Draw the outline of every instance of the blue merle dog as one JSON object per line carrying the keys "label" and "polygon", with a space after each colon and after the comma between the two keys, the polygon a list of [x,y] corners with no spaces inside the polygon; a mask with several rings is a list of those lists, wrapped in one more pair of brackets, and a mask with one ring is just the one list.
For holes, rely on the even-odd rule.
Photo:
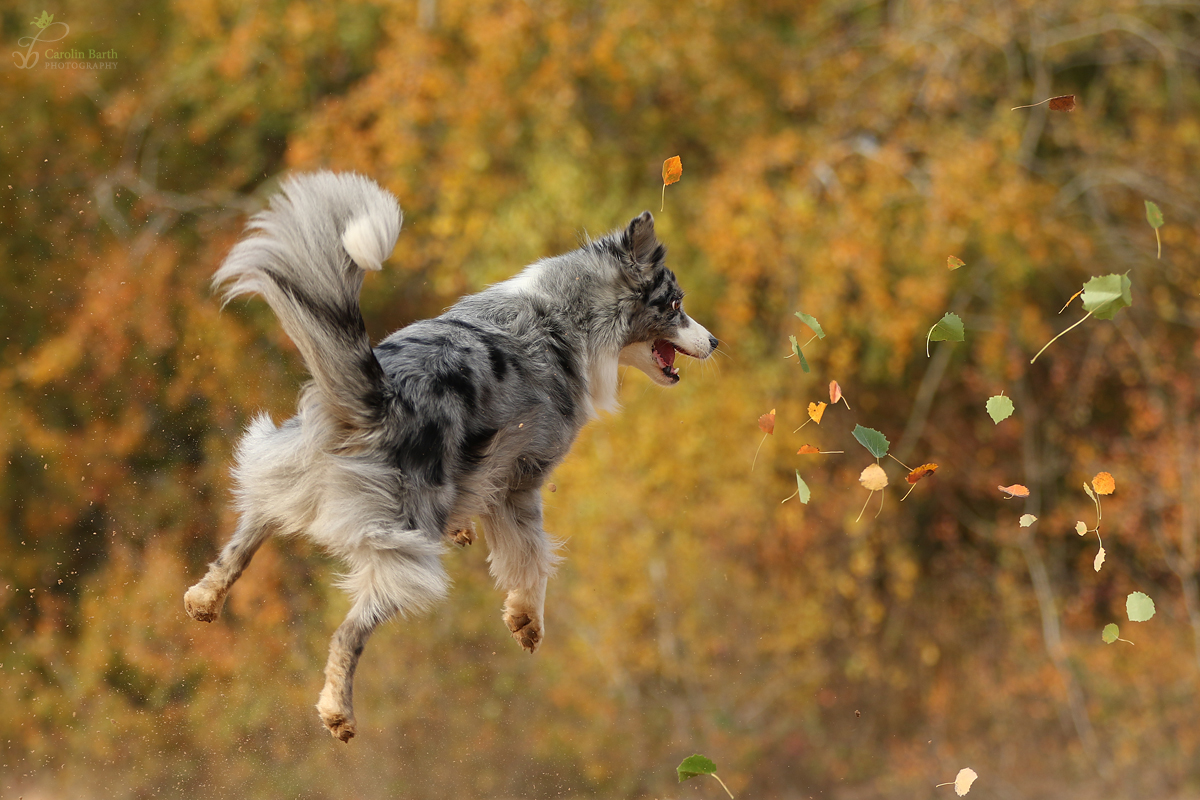
{"label": "blue merle dog", "polygon": [[684,313],[680,289],[647,211],[626,227],[569,253],[533,263],[513,278],[461,300],[440,317],[410,324],[372,348],[357,301],[366,270],[378,270],[393,249],[402,219],[394,196],[360,175],[323,172],[293,177],[249,225],[252,234],[237,244],[213,278],[227,299],[256,292],[266,300],[299,350],[313,379],[301,390],[297,414],[277,427],[265,413],[253,420],[238,446],[234,471],[239,525],[203,579],[185,593],[185,611],[197,621],[216,619],[229,590],[269,534],[306,534],[347,566],[341,582],[353,605],[332,639],[317,711],[332,735],[345,742],[356,734],[351,685],[359,656],[374,628],[395,614],[424,609],[446,596],[448,581],[440,558],[447,541],[470,544],[476,517],[485,525],[491,573],[507,595],[502,618],[518,643],[532,654],[545,636],[543,610],[546,586],[558,560],[557,545],[543,530],[540,486],[566,454],[583,425],[601,410],[615,410],[619,365],[635,366],[663,387],[679,383],[676,352],[702,360],[712,355],[718,341]]}

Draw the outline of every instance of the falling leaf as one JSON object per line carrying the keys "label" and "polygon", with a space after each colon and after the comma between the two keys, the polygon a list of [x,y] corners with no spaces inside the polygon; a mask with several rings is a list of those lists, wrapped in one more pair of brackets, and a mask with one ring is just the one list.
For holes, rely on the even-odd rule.
{"label": "falling leaf", "polygon": [[1110,274],[1110,275],[1094,277],[1084,284],[1082,293],[1085,316],[1055,336],[1041,348],[1030,361],[1031,365],[1055,341],[1094,315],[1097,319],[1112,319],[1120,309],[1132,305],[1131,283],[1127,275]]}
{"label": "falling leaf", "polygon": [[714,762],[702,755],[696,754],[684,759],[677,768],[677,774],[680,782],[698,776],[712,774],[716,772],[716,766]]}
{"label": "falling leaf", "polygon": [[807,373],[811,371],[809,366],[802,352],[797,339],[794,335],[789,335],[789,337],[794,355],[796,355],[798,359],[803,371]]}
{"label": "falling leaf", "polygon": [[1164,224],[1164,219],[1161,211],[1157,205],[1152,201],[1146,200],[1145,203],[1147,220],[1155,232],[1158,248],[1157,257],[1161,259],[1161,242],[1158,231]]}
{"label": "falling leaf", "polygon": [[1109,472],[1100,472],[1092,479],[1092,485],[1097,495],[1111,495],[1115,490],[1115,481]]}
{"label": "falling leaf", "polygon": [[803,444],[797,452],[797,454],[820,454],[821,452],[817,447],[807,444]]}
{"label": "falling leaf", "polygon": [[965,262],[954,256],[948,256],[947,261],[947,266],[949,270],[955,270],[965,266]]}
{"label": "falling leaf", "polygon": [[1131,291],[1131,283],[1127,275],[1110,274],[1105,276],[1096,276],[1085,283],[1083,291],[1083,303],[1085,310],[1099,319],[1112,319],[1117,311],[1132,304]]}
{"label": "falling leaf", "polygon": [[1164,224],[1164,220],[1163,215],[1159,207],[1152,201],[1146,200],[1145,203],[1147,220],[1151,227],[1157,230]]}
{"label": "falling leaf", "polygon": [[1009,110],[1016,110],[1024,108],[1032,108],[1041,105],[1045,103],[1049,103],[1049,108],[1054,111],[1069,112],[1075,109],[1076,105],[1075,99],[1075,95],[1064,95],[1046,99],[1034,104],[1018,106]]}
{"label": "falling leaf", "polygon": [[936,788],[941,786],[952,785],[954,786],[956,794],[961,797],[968,793],[973,783],[978,777],[976,773],[970,768],[963,768],[957,775],[953,784],[948,783],[938,784]]}
{"label": "falling leaf", "polygon": [[807,409],[809,417],[818,424],[820,424],[824,412],[827,406],[827,404],[823,402],[810,402]]}
{"label": "falling leaf", "polygon": [[1030,493],[1028,487],[1018,484],[1007,486],[998,486],[999,490],[1008,494],[1009,498],[1019,497],[1021,498],[1028,497]]}
{"label": "falling leaf", "polygon": [[989,415],[997,425],[1004,420],[1011,416],[1014,412],[1015,408],[1011,399],[1001,394],[990,397],[986,404],[986,410]]}
{"label": "falling leaf", "polygon": [[716,764],[704,756],[697,754],[684,759],[677,768],[678,781],[682,782],[691,778],[703,775],[709,775],[718,781],[732,800],[733,795],[716,773]]}
{"label": "falling leaf", "polygon": [[1035,515],[1029,514],[1025,514],[1020,517],[1019,522],[1020,527],[1029,527],[1038,519]]}
{"label": "falling leaf", "polygon": [[1153,600],[1148,596],[1141,592],[1133,592],[1127,596],[1126,608],[1128,617],[1131,622],[1142,622],[1147,621],[1153,617],[1155,613],[1155,606]]}
{"label": "falling leaf", "polygon": [[1102,635],[1103,642],[1110,644],[1115,642],[1119,637],[1119,629],[1118,625],[1114,623],[1110,623],[1103,628]]}
{"label": "falling leaf", "polygon": [[1088,531],[1086,524],[1082,521],[1077,521],[1075,528],[1076,532],[1081,536],[1085,535]]}
{"label": "falling leaf", "polygon": [[557,491],[557,486],[553,483],[548,483],[547,488],[549,492],[554,493]]}
{"label": "falling leaf", "polygon": [[844,402],[849,410],[848,401],[844,399],[841,388],[837,381],[832,380],[829,387],[830,401],[831,405],[835,404],[840,401]]}
{"label": "falling leaf", "polygon": [[815,318],[810,315],[798,311],[794,313],[798,318],[814,331],[818,338],[822,339],[825,338],[825,334],[820,324]]}
{"label": "falling leaf", "polygon": [[888,484],[888,479],[886,473],[880,465],[876,463],[871,463],[861,473],[859,479],[860,484],[865,488],[873,492],[883,490]]}
{"label": "falling leaf", "polygon": [[1104,548],[1100,547],[1098,552],[1094,560],[1094,571],[1099,572],[1103,563],[1104,563],[1106,552]]}
{"label": "falling leaf", "polygon": [[660,205],[660,212],[665,205],[665,187],[680,180],[682,173],[682,166],[680,156],[675,156],[664,161],[662,170],[663,184],[663,196]]}
{"label": "falling leaf", "polygon": [[1083,485],[1083,487],[1088,496],[1096,502],[1097,498],[1091,487],[1085,482]]}
{"label": "falling leaf", "polygon": [[906,481],[910,484],[915,484],[922,479],[931,475],[937,470],[939,465],[935,463],[926,463],[910,471],[906,477]]}
{"label": "falling leaf", "polygon": [[759,452],[768,435],[773,435],[775,424],[775,415],[776,409],[772,409],[769,413],[760,416],[758,423],[760,429],[764,431],[764,436],[755,452],[751,469],[753,471],[757,458]]}
{"label": "falling leaf", "polygon": [[962,321],[958,315],[948,311],[930,330],[927,336],[927,357],[929,353],[929,345],[931,341],[949,341],[960,342],[964,341],[965,333]]}
{"label": "falling leaf", "polygon": [[879,431],[857,424],[852,433],[856,440],[877,458],[881,458],[886,455],[890,445],[889,440]]}
{"label": "falling leaf", "polygon": [[798,490],[797,488],[799,500],[803,504],[808,504],[811,496],[811,492],[806,482],[802,479],[798,470],[795,471]]}

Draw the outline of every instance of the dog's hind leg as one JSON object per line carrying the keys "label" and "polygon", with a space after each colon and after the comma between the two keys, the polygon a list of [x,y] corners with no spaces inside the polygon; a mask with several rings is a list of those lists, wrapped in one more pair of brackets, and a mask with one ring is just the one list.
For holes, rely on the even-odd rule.
{"label": "dog's hind leg", "polygon": [[353,681],[358,662],[367,641],[376,627],[399,612],[424,609],[446,595],[448,581],[436,549],[431,547],[417,553],[400,550],[376,550],[361,554],[354,569],[342,582],[354,600],[352,608],[333,636],[325,669],[325,682],[316,707],[322,721],[333,736],[346,743],[357,733],[353,706]]}
{"label": "dog's hind leg", "polygon": [[184,599],[185,610],[195,621],[212,622],[218,617],[230,588],[239,578],[260,546],[270,534],[270,525],[264,520],[248,513],[242,515],[237,529],[202,579],[186,591]]}
{"label": "dog's hind leg", "polygon": [[544,531],[542,525],[542,501],[537,489],[512,491],[501,504],[484,518],[491,573],[500,588],[507,591],[503,619],[514,639],[531,654],[536,651],[545,635],[544,605],[547,582],[560,558],[555,552],[557,546]]}

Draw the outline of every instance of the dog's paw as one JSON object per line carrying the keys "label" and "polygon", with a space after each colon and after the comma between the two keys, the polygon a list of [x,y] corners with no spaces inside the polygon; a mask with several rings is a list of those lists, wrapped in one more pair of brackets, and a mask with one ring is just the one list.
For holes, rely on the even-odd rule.
{"label": "dog's paw", "polygon": [[345,743],[356,735],[356,724],[352,708],[344,708],[331,699],[331,693],[326,690],[322,692],[316,708],[323,723],[334,738]]}
{"label": "dog's paw", "polygon": [[191,587],[185,594],[184,603],[186,613],[193,619],[203,622],[213,622],[219,615],[225,599],[225,594],[216,591],[208,587],[202,581]]}
{"label": "dog's paw", "polygon": [[514,639],[527,651],[532,654],[536,652],[542,640],[543,633],[541,620],[532,618],[529,614],[523,611],[505,611],[504,621]]}

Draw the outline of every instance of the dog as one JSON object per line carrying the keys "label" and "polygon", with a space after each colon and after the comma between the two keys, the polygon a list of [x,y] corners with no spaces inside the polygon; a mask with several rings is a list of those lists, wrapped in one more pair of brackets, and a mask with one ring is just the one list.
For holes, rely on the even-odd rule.
{"label": "dog", "polygon": [[450,540],[465,546],[475,538],[474,519],[483,521],[491,575],[506,594],[502,620],[520,646],[533,654],[545,638],[544,604],[547,582],[560,558],[557,543],[543,530],[540,488],[589,419],[617,408],[618,366],[635,366],[663,387],[680,383],[675,353],[705,360],[717,349],[717,339],[683,312],[682,293],[647,211],[621,229],[566,254],[534,262],[514,277],[461,300],[437,318],[412,323],[371,347],[358,300],[366,270],[379,270],[394,247],[403,218],[395,196],[358,174],[320,172],[288,178],[266,209],[255,216],[212,280],[225,300],[256,293],[265,299],[298,349],[312,378],[300,392],[297,414],[277,427],[266,413],[254,418],[237,447],[233,471],[238,527],[202,579],[185,592],[185,612],[207,623],[218,617],[228,592],[268,535],[304,533],[348,568],[339,581],[353,605],[332,638],[317,710],[329,733],[345,743],[357,733],[352,701],[353,676],[365,644],[375,627],[393,616],[427,609],[447,594],[448,580],[440,558]]}

